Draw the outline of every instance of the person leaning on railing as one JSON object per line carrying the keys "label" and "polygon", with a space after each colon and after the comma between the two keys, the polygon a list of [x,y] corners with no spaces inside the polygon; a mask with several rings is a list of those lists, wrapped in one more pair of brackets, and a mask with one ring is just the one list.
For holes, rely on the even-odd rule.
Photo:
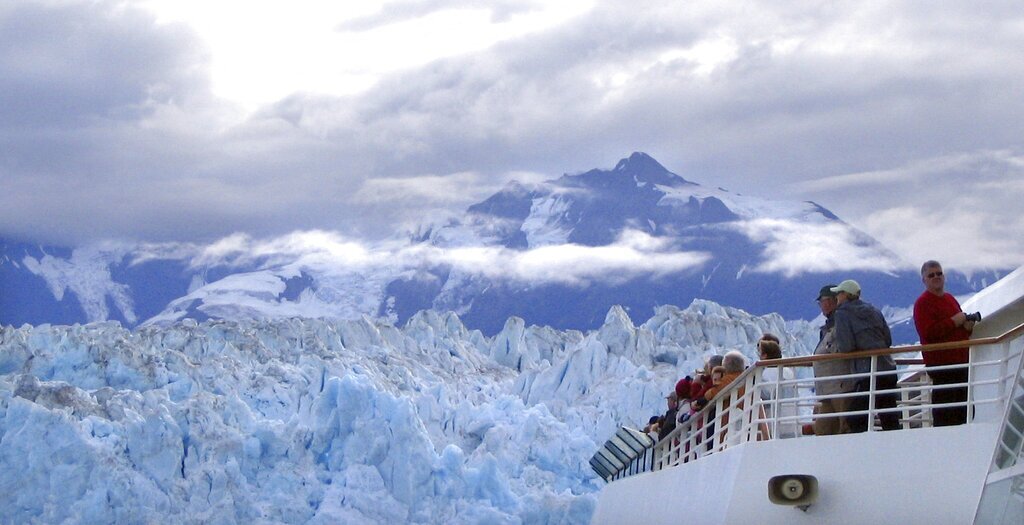
{"label": "person leaning on railing", "polygon": [[[782,385],[777,387],[778,381],[786,381],[793,380],[795,376],[790,368],[766,366],[762,369],[760,393],[760,397],[763,402],[764,418],[770,420],[774,417],[793,417],[793,419],[779,422],[777,426],[777,437],[782,438],[796,437],[799,432],[799,426],[795,401],[797,394],[794,385]],[[782,352],[778,337],[773,334],[765,333],[757,343],[758,356],[760,360],[782,359]],[[778,414],[773,413],[778,404]]]}
{"label": "person leaning on railing", "polygon": [[659,415],[655,415],[650,417],[646,426],[642,430],[642,432],[648,435],[652,440],[657,441],[659,433],[661,419],[663,417]]}
{"label": "person leaning on railing", "polygon": [[[836,345],[840,353],[887,348],[891,347],[892,339],[888,325],[880,311],[870,304],[860,299],[861,287],[855,280],[846,280],[830,290],[836,293],[838,306],[834,313]],[[866,411],[869,407],[869,395],[875,395],[875,410],[892,408],[896,407],[896,394],[873,394],[871,387],[872,379],[870,375],[856,380],[854,391],[864,393],[864,395],[851,397],[849,411]],[[887,373],[895,370],[895,362],[890,354],[876,357],[875,391],[895,390],[897,381],[895,373]],[[850,433],[865,432],[869,424],[867,414],[845,416]],[[892,411],[878,414],[883,430],[894,430],[899,428],[899,413]],[[871,373],[871,357],[852,359],[853,373]]]}
{"label": "person leaning on railing", "polygon": [[677,413],[679,405],[679,399],[675,391],[672,391],[666,398],[667,406],[667,410],[662,419],[658,434],[659,441],[664,438],[675,429],[677,422]]}
{"label": "person leaning on railing", "polygon": [[712,372],[715,367],[722,365],[723,356],[715,354],[709,357],[706,361],[703,369],[696,372],[696,376],[691,385],[690,398],[694,400],[704,398],[706,393],[713,385]]}
{"label": "person leaning on railing", "polygon": [[[944,291],[945,277],[941,266],[937,261],[931,260],[923,264],[921,270],[922,281],[926,288],[914,305],[914,322],[922,344],[927,344],[969,340],[975,323],[968,320],[954,296]],[[935,367],[968,363],[969,352],[967,347],[923,352],[923,357],[933,384],[938,387],[955,384],[966,384],[968,380],[968,367],[940,370],[931,370]],[[963,424],[967,422],[967,406],[933,408],[934,426],[947,426]],[[967,386],[951,388],[937,388],[932,391],[932,403],[937,404],[964,403],[968,398]]]}
{"label": "person leaning on railing", "polygon": [[[742,374],[746,366],[746,361],[744,356],[741,352],[735,351],[730,351],[723,356],[722,367],[724,370],[724,375],[719,383],[717,383],[713,386],[704,394],[704,398],[709,401],[713,400],[718,393],[724,390],[735,380]],[[719,442],[723,442],[726,434],[725,430],[729,421],[729,405],[730,399],[727,397],[723,402],[723,412],[720,419],[723,428],[720,434],[721,437]],[[736,398],[741,400],[746,390],[742,386],[737,389]],[[708,427],[707,435],[709,438],[714,435],[714,426],[713,424]]]}
{"label": "person leaning on railing", "polygon": [[[817,396],[830,396],[854,392],[855,380],[851,378],[828,379],[837,376],[845,376],[852,373],[851,361],[846,359],[815,362],[813,366],[815,378],[815,392]],[[835,330],[834,315],[837,305],[836,293],[831,290],[836,286],[830,284],[821,288],[817,300],[820,309],[825,319],[825,324],[819,328],[819,342],[813,355],[831,355],[839,352],[835,338]],[[850,398],[846,397],[833,398],[827,397],[820,400],[816,408],[817,416],[813,425],[814,435],[831,435],[850,432],[844,418],[828,415],[846,412],[849,408]]]}

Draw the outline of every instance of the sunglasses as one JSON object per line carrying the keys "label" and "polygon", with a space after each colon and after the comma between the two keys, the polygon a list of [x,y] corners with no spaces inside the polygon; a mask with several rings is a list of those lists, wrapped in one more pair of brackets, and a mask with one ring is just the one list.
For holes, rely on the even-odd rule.
{"label": "sunglasses", "polygon": [[943,271],[939,271],[937,272],[933,272],[926,274],[926,277],[930,279],[931,278],[938,277],[943,275]]}

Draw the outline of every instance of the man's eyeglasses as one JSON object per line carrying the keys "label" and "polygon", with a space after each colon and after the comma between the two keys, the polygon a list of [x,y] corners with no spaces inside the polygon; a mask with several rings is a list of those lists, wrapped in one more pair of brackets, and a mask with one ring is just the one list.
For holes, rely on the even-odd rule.
{"label": "man's eyeglasses", "polygon": [[939,271],[937,272],[933,272],[926,274],[926,277],[930,279],[931,278],[938,277],[943,275],[943,271]]}

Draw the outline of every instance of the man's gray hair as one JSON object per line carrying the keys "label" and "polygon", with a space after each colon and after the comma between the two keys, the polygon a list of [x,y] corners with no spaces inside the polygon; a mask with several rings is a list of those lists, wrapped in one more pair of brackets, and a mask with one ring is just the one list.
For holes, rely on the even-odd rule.
{"label": "man's gray hair", "polygon": [[921,268],[921,272],[920,272],[923,277],[929,268],[941,268],[941,264],[934,260],[929,260],[924,262]]}
{"label": "man's gray hair", "polygon": [[708,358],[705,366],[706,373],[710,374],[713,368],[717,366],[721,366],[723,361],[723,356],[719,354],[715,354]]}
{"label": "man's gray hair", "polygon": [[742,372],[746,366],[746,361],[744,355],[738,351],[730,351],[724,355],[722,365],[725,369],[727,373],[731,373]]}

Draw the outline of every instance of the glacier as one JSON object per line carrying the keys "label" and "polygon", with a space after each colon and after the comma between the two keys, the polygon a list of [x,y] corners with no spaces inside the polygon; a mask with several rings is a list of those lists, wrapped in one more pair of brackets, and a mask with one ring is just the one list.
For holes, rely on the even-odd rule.
{"label": "glacier", "polygon": [[125,329],[118,323],[0,327],[0,478],[0,523],[588,523],[602,483],[591,471],[587,459],[621,425],[639,428],[650,415],[664,411],[664,397],[678,378],[691,373],[710,355],[736,349],[753,359],[755,341],[765,332],[780,334],[786,356],[810,354],[818,337],[814,321],[787,321],[777,314],[759,316],[697,299],[687,307],[660,306],[645,323],[635,327],[623,307],[612,307],[600,328],[586,333],[531,325],[513,316],[493,338],[466,327],[454,312],[419,311],[400,327],[381,319],[332,320],[300,318],[265,321],[187,320],[173,325]]}

